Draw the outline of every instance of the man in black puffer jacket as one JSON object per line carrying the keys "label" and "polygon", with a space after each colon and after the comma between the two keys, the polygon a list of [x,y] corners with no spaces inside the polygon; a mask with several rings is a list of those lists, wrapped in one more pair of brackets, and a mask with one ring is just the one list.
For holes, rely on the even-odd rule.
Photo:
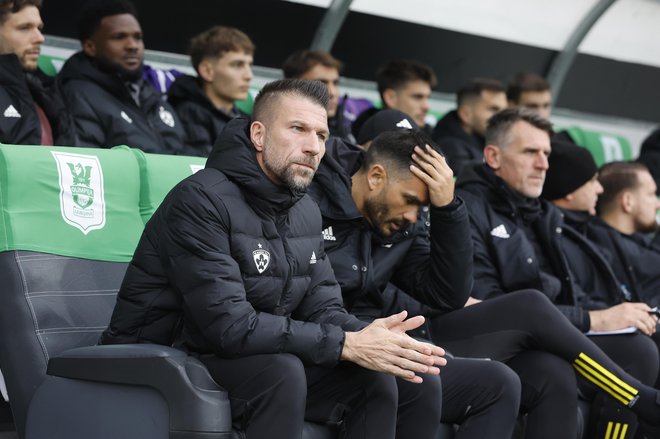
{"label": "man in black puffer jacket", "polygon": [[59,75],[69,109],[75,122],[76,146],[107,148],[118,145],[128,145],[150,153],[181,154],[184,144],[184,129],[173,109],[149,83],[142,80],[144,51],[141,26],[137,20],[135,8],[127,0],[111,0],[102,2],[88,2],[81,13],[79,37],[84,50],[73,55],[64,65]]}
{"label": "man in black puffer jacket", "polygon": [[438,365],[445,365],[441,349],[405,336],[405,331],[422,325],[423,317],[405,320],[405,312],[367,325],[346,312],[342,305],[341,294],[324,251],[318,206],[304,193],[323,154],[328,135],[326,106],[329,98],[325,86],[316,81],[282,80],[266,85],[255,102],[254,123],[238,117],[227,125],[204,169],[175,187],[149,221],[125,276],[109,328],[102,337],[102,343],[174,343],[180,321],[182,346],[199,357],[220,385],[228,390],[236,427],[245,431],[249,438],[301,438],[303,418],[320,421],[340,416],[348,438],[394,438],[397,420],[397,383],[383,371],[419,384],[424,373],[424,384],[415,387],[432,398],[421,401],[414,395],[399,395],[400,419],[410,419],[410,437],[431,437],[412,422],[417,412],[421,424],[437,427],[440,421]]}

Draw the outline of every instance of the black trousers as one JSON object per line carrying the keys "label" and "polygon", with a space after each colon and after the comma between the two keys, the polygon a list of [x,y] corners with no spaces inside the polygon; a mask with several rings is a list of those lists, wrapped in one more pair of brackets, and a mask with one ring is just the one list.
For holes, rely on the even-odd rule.
{"label": "black trousers", "polygon": [[204,363],[215,380],[228,391],[235,428],[244,432],[247,438],[265,438],[284,439],[301,438],[304,420],[340,426],[341,438],[353,439],[374,438],[436,438],[440,427],[442,391],[439,376],[423,376],[424,384],[413,384],[381,373],[373,372],[350,363],[340,363],[336,368],[305,367],[297,357],[289,354],[269,355],[258,355],[235,359],[222,359],[215,356],[203,356],[199,359]]}
{"label": "black trousers", "polygon": [[[599,384],[601,390],[610,385],[618,389],[616,378],[611,380],[606,373],[596,376],[590,373],[592,363],[604,368],[619,378],[638,387],[641,383],[613,361],[592,341],[574,327],[570,323],[542,293],[532,290],[512,293],[436,317],[431,320],[432,341],[456,354],[468,357],[488,357],[505,362],[518,373],[522,385],[521,408],[528,413],[527,437],[541,438],[560,437],[575,437],[577,389],[575,382],[575,369],[579,372],[585,386],[594,390],[593,383]],[[638,336],[639,345],[648,348],[648,340]],[[624,405],[632,401],[620,400]]]}
{"label": "black trousers", "polygon": [[[500,362],[481,359],[449,358],[446,366],[441,369],[442,389],[442,421],[449,424],[458,424],[458,430],[455,435],[454,439],[498,439],[511,437],[518,414],[521,390],[520,381],[515,372]],[[427,435],[420,435],[419,438],[435,438]]]}

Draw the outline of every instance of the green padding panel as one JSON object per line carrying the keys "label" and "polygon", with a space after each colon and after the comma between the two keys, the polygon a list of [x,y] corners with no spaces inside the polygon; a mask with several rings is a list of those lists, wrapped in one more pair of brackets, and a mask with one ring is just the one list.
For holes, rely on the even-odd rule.
{"label": "green padding panel", "polygon": [[134,155],[128,148],[108,150],[104,149],[0,145],[0,250],[29,250],[90,259],[122,262],[130,260],[143,228],[143,224],[139,213],[139,167]]}
{"label": "green padding panel", "polygon": [[577,144],[588,149],[591,153],[598,166],[614,161],[632,160],[632,149],[629,141],[624,137],[616,135],[585,130],[578,127],[567,128],[568,133]]}
{"label": "green padding panel", "polygon": [[38,58],[38,65],[39,69],[47,75],[52,76],[56,76],[66,59],[40,54]]}
{"label": "green padding panel", "polygon": [[260,89],[249,89],[247,97],[245,100],[237,101],[235,102],[235,106],[241,111],[249,115],[252,115],[253,108],[254,102],[254,98],[258,93]]}
{"label": "green padding panel", "polygon": [[141,185],[140,190],[140,211],[144,224],[148,221],[171,189],[182,180],[190,176],[205,166],[206,158],[198,157],[163,155],[145,153],[137,149],[132,149],[140,166]]}

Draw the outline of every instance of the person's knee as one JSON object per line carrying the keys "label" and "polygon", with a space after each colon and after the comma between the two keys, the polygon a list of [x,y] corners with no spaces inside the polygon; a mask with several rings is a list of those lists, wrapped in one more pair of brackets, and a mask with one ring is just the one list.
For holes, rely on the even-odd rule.
{"label": "person's knee", "polygon": [[288,400],[292,400],[306,401],[307,386],[305,370],[301,361],[297,356],[290,354],[273,354],[269,359],[267,364],[261,372],[258,380],[263,380],[265,388],[269,388],[273,391],[285,395]]}
{"label": "person's knee", "polygon": [[503,403],[507,403],[517,411],[520,402],[521,388],[521,383],[519,377],[514,371],[504,364],[496,361],[491,361],[489,364],[489,375],[492,382],[493,389],[492,390],[497,395],[499,400]]}

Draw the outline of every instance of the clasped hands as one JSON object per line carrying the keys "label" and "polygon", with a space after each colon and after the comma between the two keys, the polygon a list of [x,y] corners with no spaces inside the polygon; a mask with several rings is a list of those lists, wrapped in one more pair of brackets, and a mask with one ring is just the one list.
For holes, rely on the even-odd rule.
{"label": "clasped hands", "polygon": [[423,316],[416,316],[406,320],[407,312],[403,312],[384,318],[376,320],[359,332],[347,332],[341,356],[342,360],[350,361],[368,369],[393,375],[414,383],[420,383],[424,380],[419,374],[439,375],[440,371],[439,367],[446,365],[445,352],[442,348],[413,339],[406,332],[417,328],[423,324],[425,320]]}

